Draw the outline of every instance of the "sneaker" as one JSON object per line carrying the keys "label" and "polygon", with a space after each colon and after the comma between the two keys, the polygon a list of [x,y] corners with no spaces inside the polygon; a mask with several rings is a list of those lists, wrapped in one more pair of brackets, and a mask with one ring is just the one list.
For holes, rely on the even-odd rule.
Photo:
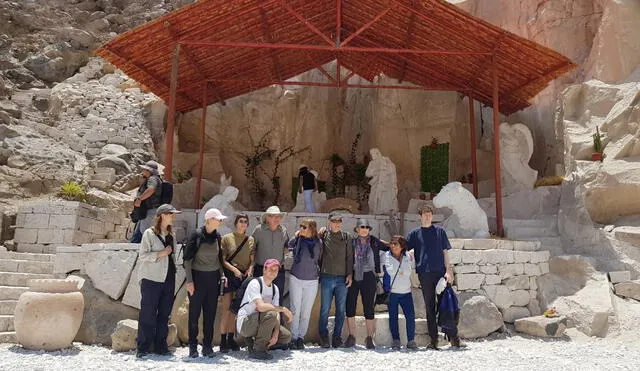
{"label": "sneaker", "polygon": [[323,348],[330,348],[331,344],[330,346],[329,336],[327,335],[321,335],[320,338],[320,346]]}
{"label": "sneaker", "polygon": [[375,349],[375,345],[371,336],[367,336],[365,340],[367,350],[368,349]]}
{"label": "sneaker", "polygon": [[450,342],[452,347],[457,348],[464,348],[468,346],[464,343],[462,343],[459,337],[458,337],[451,339],[451,341]]}
{"label": "sneaker", "polygon": [[435,350],[439,350],[438,345],[438,341],[436,340],[431,340],[431,342],[427,345],[426,349]]}
{"label": "sneaker", "polygon": [[344,348],[351,348],[355,346],[356,342],[356,340],[354,336],[353,335],[349,335],[343,345]]}
{"label": "sneaker", "polygon": [[337,348],[341,347],[343,343],[341,337],[339,336],[334,336],[332,339],[332,346],[333,348]]}
{"label": "sneaker", "polygon": [[292,339],[290,343],[289,344],[289,349],[292,350],[296,350],[298,349],[297,345],[297,341],[296,339]]}
{"label": "sneaker", "polygon": [[148,356],[149,354],[150,353],[143,351],[139,351],[139,349],[136,353],[136,358],[144,358]]}
{"label": "sneaker", "polygon": [[298,338],[296,341],[296,349],[301,350],[305,349],[305,346],[303,338]]}
{"label": "sneaker", "polygon": [[401,348],[401,344],[399,338],[398,340],[394,340],[393,339],[391,348],[394,350],[400,350]]}
{"label": "sneaker", "polygon": [[250,355],[254,352],[254,347],[253,349],[254,343],[254,339],[251,337],[246,337],[245,340],[245,344],[247,345],[247,349]]}
{"label": "sneaker", "polygon": [[202,356],[205,357],[212,358],[216,355],[215,354],[211,346],[203,346],[202,351]]}
{"label": "sneaker", "polygon": [[253,351],[250,355],[249,357],[253,359],[262,360],[269,360],[273,359],[273,356],[266,351],[262,350],[263,351]]}
{"label": "sneaker", "polygon": [[418,348],[417,344],[412,340],[407,343],[406,348],[410,350],[417,350]]}
{"label": "sneaker", "polygon": [[229,349],[230,350],[235,352],[240,350],[240,348],[236,341],[235,342],[234,335],[232,334],[228,334],[227,337],[227,345]]}
{"label": "sneaker", "polygon": [[198,358],[199,356],[199,354],[197,349],[197,345],[195,346],[190,346],[189,349],[189,357],[192,358]]}
{"label": "sneaker", "polygon": [[227,353],[229,352],[229,348],[227,338],[227,336],[222,335],[224,336],[221,336],[220,348],[220,352],[223,353]]}

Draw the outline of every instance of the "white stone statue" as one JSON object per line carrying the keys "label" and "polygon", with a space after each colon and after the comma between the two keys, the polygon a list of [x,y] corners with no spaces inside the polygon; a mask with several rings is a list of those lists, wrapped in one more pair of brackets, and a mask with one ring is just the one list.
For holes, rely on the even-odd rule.
{"label": "white stone statue", "polygon": [[443,225],[449,238],[486,238],[490,236],[489,231],[487,216],[471,192],[464,188],[460,182],[453,182],[444,186],[437,196],[433,199],[433,203],[436,208],[441,208],[446,207],[452,210],[451,216],[444,220]]}
{"label": "white stone statue", "polygon": [[231,186],[232,181],[232,177],[231,175],[228,179],[226,176],[227,175],[223,173],[220,177],[220,182],[219,193],[222,194],[227,187]]}
{"label": "white stone statue", "polygon": [[366,170],[366,176],[372,178],[369,182],[371,189],[368,202],[370,214],[390,214],[398,211],[398,203],[397,196],[398,190],[397,185],[396,168],[389,158],[381,155],[380,151],[376,148],[372,148],[370,152],[372,159]]}
{"label": "white stone statue", "polygon": [[528,127],[522,124],[513,124],[503,123],[500,125],[501,161],[501,169],[502,191],[503,196],[515,193],[524,190],[532,190],[537,177],[538,172],[529,166],[529,161],[533,153],[534,144],[532,135]]}
{"label": "white stone statue", "polygon": [[221,194],[216,195],[203,206],[198,216],[198,227],[204,226],[204,216],[207,210],[212,208],[216,208],[221,211],[223,215],[229,217],[229,222],[225,222],[218,232],[223,235],[232,232],[233,228],[233,222],[235,214],[238,212],[233,205],[239,194],[238,188],[228,185]]}

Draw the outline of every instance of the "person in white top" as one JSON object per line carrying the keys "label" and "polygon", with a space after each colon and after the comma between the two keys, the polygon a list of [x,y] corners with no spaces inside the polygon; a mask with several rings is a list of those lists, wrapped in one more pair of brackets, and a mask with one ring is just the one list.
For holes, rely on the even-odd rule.
{"label": "person in white top", "polygon": [[417,346],[414,340],[415,336],[415,313],[411,289],[411,276],[412,272],[415,268],[415,260],[412,251],[406,252],[406,239],[402,236],[394,235],[389,244],[391,250],[384,254],[383,263],[384,276],[383,280],[385,291],[390,292],[388,301],[389,325],[392,336],[392,349],[396,350],[400,349],[400,339],[398,321],[398,317],[399,313],[398,308],[400,306],[404,314],[406,323],[407,341],[406,349],[416,350]]}
{"label": "person in white top", "polygon": [[237,315],[236,326],[237,330],[245,339],[251,358],[263,360],[268,360],[274,357],[266,351],[276,345],[284,345],[289,343],[291,339],[291,333],[285,327],[281,326],[279,317],[280,313],[284,314],[288,323],[292,321],[293,315],[288,309],[279,305],[279,293],[278,288],[273,282],[278,275],[280,264],[277,259],[269,259],[264,263],[263,276],[253,279],[247,286]]}

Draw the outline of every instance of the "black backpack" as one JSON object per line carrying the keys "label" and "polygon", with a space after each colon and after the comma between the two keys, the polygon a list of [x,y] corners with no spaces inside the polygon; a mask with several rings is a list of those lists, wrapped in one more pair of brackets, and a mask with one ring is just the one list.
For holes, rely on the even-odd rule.
{"label": "black backpack", "polygon": [[164,180],[160,179],[162,180],[161,185],[160,202],[161,206],[163,204],[171,204],[173,196],[173,184],[166,180]]}
{"label": "black backpack", "polygon": [[[180,256],[182,256],[183,262],[183,268],[185,261],[194,259],[200,247],[202,233],[199,229],[194,233],[196,233],[196,241],[195,248],[192,250],[185,249],[188,242],[182,245],[180,249]],[[216,237],[218,245],[219,256],[221,258],[222,248],[222,239],[220,233],[216,232]],[[223,262],[224,261],[220,258],[220,261]],[[187,253],[187,255],[184,254]]]}
{"label": "black backpack", "polygon": [[[259,282],[260,288],[261,293],[263,288],[262,280],[259,276],[258,278],[252,277],[247,277],[243,282],[239,289],[235,293],[231,303],[229,309],[233,314],[237,315],[240,309],[249,302],[242,303],[246,290],[251,281],[255,279]],[[276,293],[275,292],[275,283],[272,283],[272,297],[275,297]]]}

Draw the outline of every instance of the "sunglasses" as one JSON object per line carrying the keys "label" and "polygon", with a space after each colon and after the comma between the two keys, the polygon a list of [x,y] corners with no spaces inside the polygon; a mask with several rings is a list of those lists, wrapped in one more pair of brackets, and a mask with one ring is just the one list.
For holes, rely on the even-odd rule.
{"label": "sunglasses", "polygon": [[363,229],[371,230],[371,227],[367,226],[361,226],[358,228]]}
{"label": "sunglasses", "polygon": [[309,227],[308,226],[300,224],[302,225],[298,226],[303,230],[305,230]]}
{"label": "sunglasses", "polygon": [[342,219],[330,219],[331,222],[336,223],[341,223],[343,222]]}

